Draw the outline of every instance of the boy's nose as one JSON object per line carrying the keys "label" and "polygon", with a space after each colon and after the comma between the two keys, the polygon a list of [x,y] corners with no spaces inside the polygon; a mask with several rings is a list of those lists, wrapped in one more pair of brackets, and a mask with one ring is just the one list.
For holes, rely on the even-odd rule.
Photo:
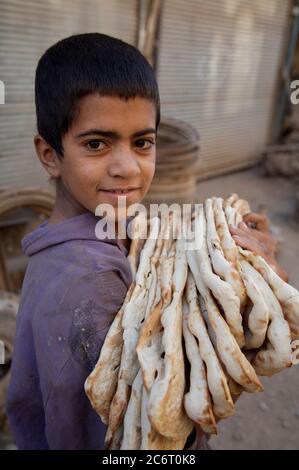
{"label": "boy's nose", "polygon": [[140,167],[136,158],[132,151],[126,150],[122,151],[114,152],[111,162],[108,169],[109,176],[114,177],[130,178],[138,176],[141,172]]}

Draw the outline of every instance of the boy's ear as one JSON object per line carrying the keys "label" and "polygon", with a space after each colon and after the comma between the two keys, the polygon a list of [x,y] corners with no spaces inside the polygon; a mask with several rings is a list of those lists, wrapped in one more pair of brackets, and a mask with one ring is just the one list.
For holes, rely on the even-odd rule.
{"label": "boy's ear", "polygon": [[60,162],[56,152],[39,134],[34,137],[34,143],[37,155],[41,163],[46,170],[52,177],[56,178],[60,176]]}

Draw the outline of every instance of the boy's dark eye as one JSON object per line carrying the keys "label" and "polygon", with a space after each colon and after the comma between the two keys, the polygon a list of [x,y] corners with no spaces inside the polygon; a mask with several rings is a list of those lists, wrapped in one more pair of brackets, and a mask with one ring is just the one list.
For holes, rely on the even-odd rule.
{"label": "boy's dark eye", "polygon": [[99,140],[91,140],[93,141],[89,141],[86,145],[88,149],[93,150],[103,150],[105,147],[105,143],[103,141]]}
{"label": "boy's dark eye", "polygon": [[149,149],[156,143],[152,140],[148,139],[141,139],[135,142],[135,146],[143,150]]}

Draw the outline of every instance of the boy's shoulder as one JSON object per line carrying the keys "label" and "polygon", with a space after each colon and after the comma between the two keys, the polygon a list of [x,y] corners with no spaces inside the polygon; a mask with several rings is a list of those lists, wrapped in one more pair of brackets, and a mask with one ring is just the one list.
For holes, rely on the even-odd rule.
{"label": "boy's shoulder", "polygon": [[[94,335],[100,335],[107,330],[121,306],[132,280],[129,263],[125,255],[118,246],[103,241],[80,238],[69,239],[51,245],[31,255],[23,284],[19,313],[23,327],[28,324],[33,335],[35,346],[42,356],[48,358],[48,353],[43,352],[45,344],[49,346],[45,350],[54,356],[49,361],[48,367],[56,372],[58,362],[55,358],[61,349],[61,356],[67,358],[70,354],[81,362],[92,361],[98,354],[98,340]],[[53,355],[52,344],[58,351]],[[96,346],[95,354],[89,344]]]}
{"label": "boy's shoulder", "polygon": [[29,261],[22,289],[21,306],[31,317],[37,320],[42,317],[51,318],[56,321],[67,314],[76,317],[76,312],[80,313],[80,318],[86,316],[88,311],[93,311],[93,315],[102,317],[111,312],[109,304],[118,307],[121,303],[132,281],[132,277],[129,264],[125,253],[114,240],[101,241],[96,238],[94,230],[95,218],[87,216],[80,216],[64,223],[51,226],[44,225],[30,235],[23,243],[23,249],[29,256]]}
{"label": "boy's shoulder", "polygon": [[42,224],[35,230],[22,239],[22,248],[25,255],[36,264],[44,265],[48,267],[55,264],[75,265],[79,268],[91,269],[93,271],[120,270],[126,277],[130,277],[130,270],[127,258],[127,249],[115,239],[111,239],[99,240],[96,235],[96,226],[99,219],[91,213],[86,213],[66,220],[60,223],[51,225],[46,222]]}

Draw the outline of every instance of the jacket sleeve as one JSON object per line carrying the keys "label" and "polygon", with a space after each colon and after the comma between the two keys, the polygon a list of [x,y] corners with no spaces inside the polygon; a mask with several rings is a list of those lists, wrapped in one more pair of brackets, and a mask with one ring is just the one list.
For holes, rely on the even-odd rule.
{"label": "jacket sleeve", "polygon": [[[51,321],[46,321],[48,332],[44,332],[44,346],[41,342],[37,347],[38,366],[44,403],[45,417],[45,434],[50,449],[103,449],[106,427],[92,408],[84,390],[84,382],[97,362],[103,342],[111,324],[125,297],[127,291],[127,287],[117,272],[111,271],[100,274],[88,274],[71,283]],[[52,347],[45,348],[45,336],[49,337],[49,332],[52,339]]]}

